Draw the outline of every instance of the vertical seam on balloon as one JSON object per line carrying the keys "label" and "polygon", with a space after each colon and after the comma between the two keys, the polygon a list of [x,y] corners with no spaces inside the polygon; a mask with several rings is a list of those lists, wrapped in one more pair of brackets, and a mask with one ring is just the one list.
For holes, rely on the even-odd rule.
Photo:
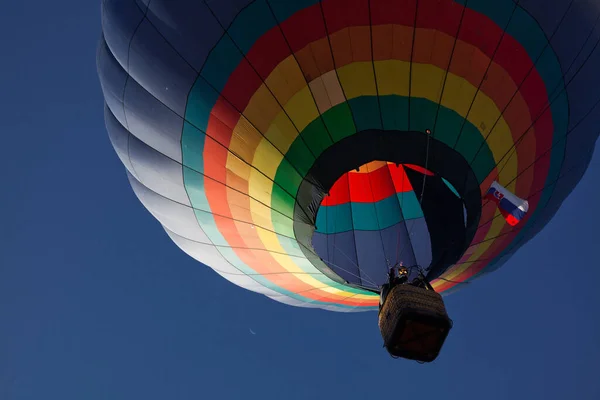
{"label": "vertical seam on balloon", "polygon": [[123,112],[125,120],[125,124],[127,125],[127,129],[129,132],[129,127],[127,117],[127,113],[125,103],[125,98],[126,90],[130,77],[131,79],[130,64],[130,55],[132,43],[141,25],[144,21],[146,19],[146,15],[148,11],[149,7],[147,7],[145,11],[141,9],[137,3],[135,3],[137,8],[139,9],[142,14],[142,17],[133,32],[129,40],[127,52],[127,66],[126,70],[125,70],[127,74],[123,88],[122,96]]}
{"label": "vertical seam on balloon", "polygon": [[[395,192],[396,201],[400,215],[400,220],[398,224],[398,235],[400,235],[401,227],[403,224],[406,228],[406,220],[402,206],[402,202],[404,193],[404,180],[405,174],[404,167],[399,164],[398,165],[394,164],[398,169],[402,171],[402,179],[400,185],[400,198],[398,198],[397,190],[395,186],[390,167],[390,164],[387,164],[386,167],[396,193]],[[399,237],[396,243],[396,260],[394,265],[396,265],[400,262],[399,245]]]}
{"label": "vertical seam on balloon", "polygon": [[[511,23],[517,9],[520,0],[517,0],[514,4],[514,6],[506,24],[501,34],[500,38],[492,55],[475,93],[466,114],[465,115],[458,134],[454,144],[452,147],[454,150],[458,144],[464,128],[468,120],[469,116],[478,94],[486,79],[489,71],[494,62],[494,59],[503,41],[506,34],[507,30]],[[483,140],[485,141],[485,137]]]}
{"label": "vertical seam on balloon", "polygon": [[380,239],[380,243],[382,251],[382,256],[386,263],[386,273],[390,266],[390,262],[386,255],[385,249],[383,241],[383,236],[381,231],[381,227],[379,214],[377,208],[377,203],[374,196],[373,187],[371,180],[370,169],[368,165],[364,167],[367,171],[366,176],[367,174],[367,180],[373,201],[372,203],[371,203],[374,209],[378,230],[377,229]]}
{"label": "vertical seam on balloon", "polygon": [[[427,137],[427,141],[426,158],[424,166],[427,170],[429,161],[429,147],[431,136],[435,136],[437,123],[443,98],[448,75],[451,67],[458,39],[467,7],[468,0],[465,0],[465,4],[463,6],[459,22],[456,33],[454,36],[454,41],[448,63],[444,76],[444,78],[437,107],[433,125],[430,132]],[[428,176],[424,173],[421,193],[419,199],[419,203],[422,205],[426,183]],[[409,241],[415,224],[413,223],[409,232]],[[414,247],[411,240],[411,245],[413,252],[414,257]]]}
{"label": "vertical seam on balloon", "polygon": [[351,228],[354,245],[354,249],[358,275],[360,284],[364,286],[364,283],[360,269],[359,264],[356,236],[356,231],[354,228],[354,222],[352,206],[352,193],[350,185],[351,185],[350,173],[347,173],[348,180],[348,184],[347,186],[349,202],[350,218],[352,229]]}
{"label": "vertical seam on balloon", "polygon": [[[328,235],[329,228],[329,223],[328,225],[329,219],[328,220],[329,214],[329,208],[330,207],[326,206],[324,207],[325,211],[325,223],[326,243],[326,252],[328,262],[330,258],[329,245],[329,233]],[[317,214],[318,216],[318,212],[317,210]],[[313,232],[313,236],[314,238],[314,234]],[[328,195],[327,193],[326,196]],[[316,221],[316,216],[315,219]],[[315,228],[316,230],[316,225]]]}
{"label": "vertical seam on balloon", "polygon": [[[533,72],[542,56],[549,47],[552,52],[553,50],[550,43],[566,18],[566,17],[573,4],[574,0],[571,0],[567,9],[549,38],[546,38],[546,43],[527,73],[511,97],[508,102],[500,112],[498,117],[490,129],[489,133],[485,137],[483,142],[479,146],[476,152],[469,163],[473,163],[479,153],[493,132],[504,113],[512,102],[532,73]],[[546,111],[542,111],[541,115]]]}
{"label": "vertical seam on balloon", "polygon": [[380,96],[379,93],[379,89],[376,70],[375,65],[374,53],[373,36],[373,28],[372,17],[371,4],[371,0],[368,0],[369,27],[370,37],[371,62],[372,66],[375,86],[379,114],[381,127],[382,131],[384,128],[383,113],[382,113]]}
{"label": "vertical seam on balloon", "polygon": [[431,133],[435,139],[437,125],[439,114],[445,91],[448,75],[450,71],[454,57],[456,47],[461,30],[467,8],[468,0],[465,1],[456,33],[454,36],[454,41],[449,60],[448,65],[445,72],[441,91],[435,117],[433,126],[431,129]]}
{"label": "vertical seam on balloon", "polygon": [[344,95],[344,99],[352,117],[353,123],[355,130],[355,134],[358,130],[358,128],[354,114],[354,112],[349,102],[346,92],[345,88],[340,79],[336,61],[335,56],[331,42],[331,38],[323,6],[323,0],[319,0],[319,4],[324,26],[331,55],[333,64],[333,70],[334,70],[343,95]]}
{"label": "vertical seam on balloon", "polygon": [[[334,225],[333,232],[334,230],[333,241],[333,247],[335,250],[336,246],[336,236],[335,234],[337,230],[338,211],[339,211],[338,207],[335,207],[335,211],[333,225]],[[332,259],[333,257],[332,263],[336,263],[336,254],[334,250]],[[359,269],[357,267],[358,276],[359,280],[362,280]]]}
{"label": "vertical seam on balloon", "polygon": [[142,10],[136,2],[136,7],[143,13],[142,17],[133,32],[129,40],[127,54],[127,65],[125,82],[123,86],[122,97],[121,101],[123,106],[123,117],[125,121],[126,129],[128,131],[127,146],[127,156],[129,160],[131,166],[135,175],[134,176],[143,186],[147,187],[138,179],[139,175],[135,169],[134,165],[131,158],[130,152],[130,148],[131,136],[133,136],[130,130],[127,117],[127,109],[125,103],[125,98],[127,86],[131,77],[130,66],[130,57],[131,48],[133,40],[137,33],[141,25],[146,18],[147,13],[149,9],[149,5],[152,0],[149,0],[148,7],[147,5],[146,10]]}
{"label": "vertical seam on balloon", "polygon": [[[412,242],[411,238],[413,229],[415,224],[415,218],[407,219],[402,211],[402,215],[407,235],[407,239],[410,245],[410,249],[416,262],[417,261],[416,256]],[[402,165],[399,167],[402,168],[403,173],[402,182],[402,186],[404,186],[404,178],[410,183],[412,190],[415,194],[416,198],[416,193],[413,186],[412,182],[408,179],[408,175],[406,173],[405,167]],[[404,246],[397,258],[400,259],[405,250],[408,246]],[[403,198],[404,191],[402,193],[402,202]],[[411,224],[410,228],[406,225]],[[402,204],[401,207],[402,210]],[[419,206],[420,208],[420,203]]]}
{"label": "vertical seam on balloon", "polygon": [[408,94],[408,105],[407,109],[408,111],[407,126],[409,131],[411,131],[411,112],[412,78],[412,71],[414,52],[417,24],[419,3],[419,0],[416,0],[415,7],[415,13],[413,25],[413,35],[412,39],[411,52],[409,66],[409,71]]}
{"label": "vertical seam on balloon", "polygon": [[[310,93],[312,98],[320,120],[322,121],[326,131],[331,141],[331,143],[335,143],[327,126],[325,122],[317,104],[316,99],[308,81],[307,80],[295,53],[292,48],[281,26],[280,22],[277,18],[268,0],[265,1],[279,29],[284,40],[290,51],[290,53],[293,57],[299,69],[302,73],[303,78]],[[299,131],[299,135],[303,134]]]}

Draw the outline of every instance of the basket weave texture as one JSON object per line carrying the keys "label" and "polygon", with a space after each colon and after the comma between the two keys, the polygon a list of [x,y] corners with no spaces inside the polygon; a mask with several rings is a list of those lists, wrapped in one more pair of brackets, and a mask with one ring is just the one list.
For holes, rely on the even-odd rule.
{"label": "basket weave texture", "polygon": [[[400,322],[404,319],[413,317],[416,314],[420,316],[425,316],[429,319],[434,321],[444,330],[444,326],[448,323],[448,329],[451,323],[449,318],[441,295],[434,291],[408,285],[397,285],[391,289],[379,313],[379,326],[385,347],[389,349],[397,345],[400,333],[397,328],[402,325]],[[435,350],[431,347],[430,351],[425,351],[425,353],[436,353],[440,349]],[[441,336],[445,339],[445,333]]]}

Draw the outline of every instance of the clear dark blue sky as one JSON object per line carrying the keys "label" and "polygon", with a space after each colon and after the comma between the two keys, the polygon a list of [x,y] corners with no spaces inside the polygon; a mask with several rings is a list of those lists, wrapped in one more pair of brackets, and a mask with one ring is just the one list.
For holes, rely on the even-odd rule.
{"label": "clear dark blue sky", "polygon": [[5,400],[166,400],[217,398],[286,399],[444,398],[453,399],[600,399],[600,337],[598,241],[600,157],[596,155],[585,178],[547,228],[499,271],[446,298],[455,326],[439,359],[429,366],[390,358],[382,348],[375,313],[349,315],[287,307],[232,285],[179,251],[135,197],[104,129],[103,103],[95,68],[95,49],[100,32],[99,1],[6,1],[0,14],[1,140],[0,253],[0,399]]}

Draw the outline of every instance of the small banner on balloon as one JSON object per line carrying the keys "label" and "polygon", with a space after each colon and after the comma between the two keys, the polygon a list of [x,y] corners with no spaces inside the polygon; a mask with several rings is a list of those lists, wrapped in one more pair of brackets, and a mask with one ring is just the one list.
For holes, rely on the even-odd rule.
{"label": "small banner on balloon", "polygon": [[486,194],[485,198],[494,202],[498,207],[501,213],[509,225],[516,226],[526,215],[529,209],[529,205],[528,201],[518,197],[499,184],[498,182],[494,181]]}

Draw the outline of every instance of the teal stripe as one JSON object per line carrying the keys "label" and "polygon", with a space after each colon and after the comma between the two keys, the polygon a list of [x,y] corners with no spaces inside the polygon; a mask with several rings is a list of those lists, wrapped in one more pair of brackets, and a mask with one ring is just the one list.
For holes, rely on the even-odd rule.
{"label": "teal stripe", "polygon": [[324,234],[332,234],[350,231],[351,230],[370,231],[374,231],[388,228],[405,220],[409,220],[423,218],[423,213],[416,195],[413,191],[408,192],[399,193],[377,202],[373,203],[362,203],[354,202],[330,206],[321,206],[317,213],[317,217],[316,232]]}
{"label": "teal stripe", "polygon": [[253,45],[266,33],[277,24],[268,6],[264,0],[256,0],[237,15],[234,21],[229,28],[228,32],[233,40],[240,48],[244,54],[248,53]]}
{"label": "teal stripe", "polygon": [[[391,130],[408,131],[408,112],[409,108],[408,103],[408,97],[394,96],[389,95],[387,96],[380,96],[380,107],[382,115],[384,127],[385,130]],[[415,97],[411,102],[417,100]]]}
{"label": "teal stripe", "polygon": [[182,145],[182,152],[183,164],[187,167],[204,174],[204,169],[203,154],[206,136],[204,132],[202,132],[187,122],[184,122],[181,141]]}
{"label": "teal stripe", "polygon": [[372,129],[382,129],[382,126],[378,100],[378,96],[361,96],[359,97],[348,100],[357,130],[362,131]]}
{"label": "teal stripe", "polygon": [[461,197],[460,195],[451,183],[449,182],[444,178],[442,178],[442,180],[445,184],[456,196],[460,198]]}
{"label": "teal stripe", "polygon": [[401,206],[402,211],[406,220],[416,219],[425,217],[424,215],[416,194],[414,191],[408,191],[410,192],[398,193],[397,196],[398,200]]}
{"label": "teal stripe", "polygon": [[333,206],[321,206],[317,212],[316,227],[316,231],[322,233],[343,232],[353,230],[351,203],[342,204]]}
{"label": "teal stripe", "polygon": [[203,131],[207,130],[209,118],[212,110],[215,105],[219,95],[202,77],[198,77],[192,88],[188,97],[185,114],[185,120],[188,121],[197,128]]}
{"label": "teal stripe", "polygon": [[297,0],[293,1],[287,0],[269,0],[269,3],[278,21],[284,21],[301,9],[310,7],[315,4],[319,3],[320,0]]}
{"label": "teal stripe", "polygon": [[191,204],[194,209],[211,212],[210,206],[206,194],[204,186],[204,176],[192,170],[187,167],[183,167],[183,174],[186,191]]}
{"label": "teal stripe", "polygon": [[232,41],[229,36],[223,36],[211,52],[201,72],[200,76],[212,85],[217,91],[221,92],[224,88],[230,76],[238,66],[243,57]]}

